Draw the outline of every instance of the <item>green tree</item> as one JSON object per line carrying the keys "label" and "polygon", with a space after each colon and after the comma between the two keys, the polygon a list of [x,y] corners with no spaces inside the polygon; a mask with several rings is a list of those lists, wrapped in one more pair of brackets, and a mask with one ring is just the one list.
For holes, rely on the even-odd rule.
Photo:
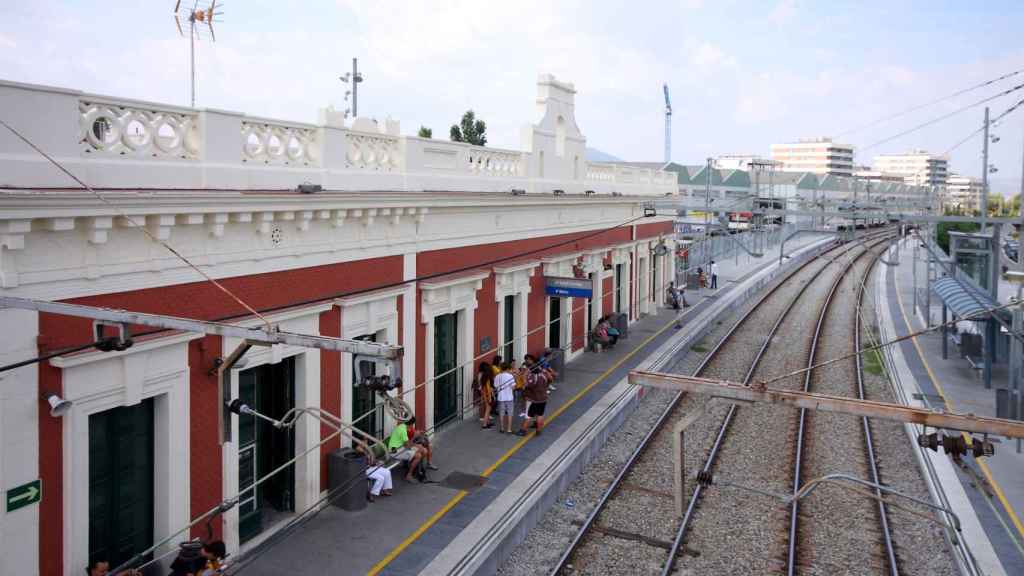
{"label": "green tree", "polygon": [[452,125],[450,131],[450,140],[457,142],[463,142],[474,145],[481,146],[486,146],[486,125],[484,121],[476,118],[475,114],[472,110],[468,110],[463,116],[459,125]]}
{"label": "green tree", "polygon": [[418,137],[423,138],[432,138],[432,129],[427,127],[421,126],[418,132]]}
{"label": "green tree", "polygon": [[941,249],[948,254],[950,249],[949,231],[968,232],[977,232],[980,228],[979,224],[968,222],[940,222],[937,226],[937,242]]}

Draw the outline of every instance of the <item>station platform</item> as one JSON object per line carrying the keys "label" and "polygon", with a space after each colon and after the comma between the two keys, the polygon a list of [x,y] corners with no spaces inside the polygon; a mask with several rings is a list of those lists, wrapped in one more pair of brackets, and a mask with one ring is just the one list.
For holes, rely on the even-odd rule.
{"label": "station platform", "polygon": [[[520,522],[525,515],[534,514],[533,520],[514,527],[506,526],[501,547],[515,546],[546,508],[537,502],[527,511],[525,494],[540,482],[554,482],[555,489],[544,490],[552,500],[576,475],[642,397],[642,391],[624,380],[631,369],[659,360],[663,364],[680,353],[692,338],[703,337],[702,325],[710,329],[713,320],[755,293],[778,272],[777,243],[775,252],[756,258],[746,255],[720,260],[719,290],[687,290],[688,307],[679,317],[674,310],[662,309],[631,324],[627,336],[614,347],[598,353],[588,352],[567,364],[548,403],[544,434],[521,436],[497,433],[497,426],[483,431],[474,414],[439,431],[434,438],[434,463],[440,469],[430,473],[430,483],[408,482],[394,473],[394,496],[378,498],[363,510],[352,512],[329,505],[273,546],[241,551],[240,562],[243,574],[384,574],[491,573],[498,554],[487,560],[487,568],[461,566],[471,550],[480,551],[479,539],[500,536],[502,523]],[[833,240],[813,235],[786,243],[787,252],[806,255]],[[556,467],[561,471],[562,479],[548,477]],[[674,329],[678,318],[683,328]]]}
{"label": "station platform", "polygon": [[[969,509],[959,513],[973,513],[987,542],[973,541],[972,552],[989,574],[1024,574],[1024,455],[1017,440],[1004,439],[996,445],[996,455],[990,458],[964,458],[964,467],[952,466],[951,483],[959,481],[960,487],[945,486],[945,490],[964,494]],[[997,364],[993,372],[993,389],[986,389],[978,371],[962,357],[955,343],[948,342],[948,358],[942,359],[942,333],[936,329],[892,346],[893,351],[919,391],[916,396],[926,407],[992,417],[996,415],[995,388],[1009,387],[1007,368]],[[886,267],[879,286],[880,316],[887,310],[896,338],[925,329],[925,317],[920,309],[914,310],[914,264],[917,268],[918,289],[922,287],[926,272],[923,258],[914,263],[913,238],[907,237],[898,244],[898,265]],[[941,302],[933,295],[931,312],[933,325],[941,320]]]}

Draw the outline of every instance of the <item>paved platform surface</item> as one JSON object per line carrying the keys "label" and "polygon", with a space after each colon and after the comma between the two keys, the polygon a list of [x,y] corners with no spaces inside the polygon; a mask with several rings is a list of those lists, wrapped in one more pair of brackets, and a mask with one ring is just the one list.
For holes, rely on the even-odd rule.
{"label": "paved platform surface", "polygon": [[[599,353],[588,352],[568,364],[548,404],[549,423],[541,436],[527,438],[498,433],[496,427],[483,431],[473,416],[440,430],[435,440],[434,463],[441,469],[431,473],[432,484],[408,483],[395,473],[394,497],[380,498],[360,511],[352,512],[329,506],[275,545],[261,552],[242,572],[247,575],[306,574],[417,574],[524,470],[619,381],[673,336],[676,312],[663,309],[630,325],[628,337],[613,348]],[[771,264],[779,257],[777,252],[756,258],[745,255],[720,260],[719,290],[689,290],[686,295],[689,306],[683,317],[684,328],[702,309],[735,286],[738,282]],[[453,485],[444,481],[452,473],[485,477],[480,486]],[[787,242],[787,253],[823,240],[820,235]]]}
{"label": "paved platform surface", "polygon": [[[1017,441],[1004,439],[996,448],[996,457],[979,459],[965,458],[968,467],[958,469],[959,478],[1007,574],[1024,574],[1024,454],[1017,451]],[[942,359],[942,333],[934,331],[897,344],[906,360],[924,395],[923,399],[930,407],[987,416],[995,416],[995,388],[1009,386],[1006,364],[996,366],[993,372],[993,389],[987,390],[977,371],[968,364],[952,341],[948,342],[948,359]],[[900,244],[899,265],[888,269],[886,280],[890,312],[899,336],[925,328],[924,318],[913,311],[913,249],[909,239]],[[942,318],[938,298],[933,296],[933,321]],[[924,261],[918,263],[917,277],[919,282],[925,277]]]}

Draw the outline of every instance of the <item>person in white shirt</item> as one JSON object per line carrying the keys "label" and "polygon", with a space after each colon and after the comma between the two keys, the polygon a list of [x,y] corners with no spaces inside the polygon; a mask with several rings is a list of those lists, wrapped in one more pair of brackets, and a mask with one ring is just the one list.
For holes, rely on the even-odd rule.
{"label": "person in white shirt", "polygon": [[507,362],[501,366],[502,370],[495,378],[494,385],[496,392],[498,409],[499,431],[503,433],[512,433],[512,426],[514,398],[514,390],[516,383],[515,377],[511,371],[511,364]]}
{"label": "person in white shirt", "polygon": [[716,262],[712,260],[710,263],[711,287],[713,289],[717,289],[718,266]]}

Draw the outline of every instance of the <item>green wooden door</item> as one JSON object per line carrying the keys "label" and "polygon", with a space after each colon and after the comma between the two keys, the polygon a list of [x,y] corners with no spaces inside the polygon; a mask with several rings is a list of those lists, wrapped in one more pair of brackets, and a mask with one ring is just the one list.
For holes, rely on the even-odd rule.
{"label": "green wooden door", "polygon": [[616,269],[615,278],[615,311],[619,314],[624,312],[622,301],[624,269],[624,264],[617,264],[615,268]]}
{"label": "green wooden door", "polygon": [[504,344],[502,351],[503,361],[510,361],[514,358],[515,322],[515,313],[516,295],[509,295],[504,298],[504,333],[501,338]]}
{"label": "green wooden door", "polygon": [[557,297],[549,297],[549,316],[550,318],[549,329],[548,348],[557,349],[561,348],[561,327],[560,323],[561,313],[561,299]]}
{"label": "green wooden door", "polygon": [[435,428],[454,419],[458,416],[459,377],[459,370],[451,371],[457,364],[457,313],[452,313],[435,317],[434,324],[434,424]]}
{"label": "green wooden door", "polygon": [[[243,543],[265,529],[264,519],[270,511],[287,512],[294,510],[294,464],[288,467],[253,489],[252,487],[259,478],[282,465],[294,457],[294,435],[292,430],[278,430],[271,423],[251,415],[239,415],[238,479],[239,489],[239,537]],[[242,371],[239,375],[239,398],[256,411],[271,418],[279,419],[294,406],[294,358],[288,358],[277,364],[260,366]]]}
{"label": "green wooden door", "polygon": [[[355,427],[378,438],[383,438],[383,412],[376,407],[380,404],[376,393],[367,387],[360,386],[356,378],[356,370],[355,363],[353,363],[352,372],[352,419],[355,420],[370,411],[369,415],[355,423]],[[358,340],[376,342],[376,335],[367,335],[354,338]],[[376,374],[376,364],[371,364],[371,374]]]}
{"label": "green wooden door", "polygon": [[89,556],[91,560],[105,560],[116,566],[152,545],[154,496],[153,491],[154,435],[152,398],[135,406],[115,408],[89,416]]}

